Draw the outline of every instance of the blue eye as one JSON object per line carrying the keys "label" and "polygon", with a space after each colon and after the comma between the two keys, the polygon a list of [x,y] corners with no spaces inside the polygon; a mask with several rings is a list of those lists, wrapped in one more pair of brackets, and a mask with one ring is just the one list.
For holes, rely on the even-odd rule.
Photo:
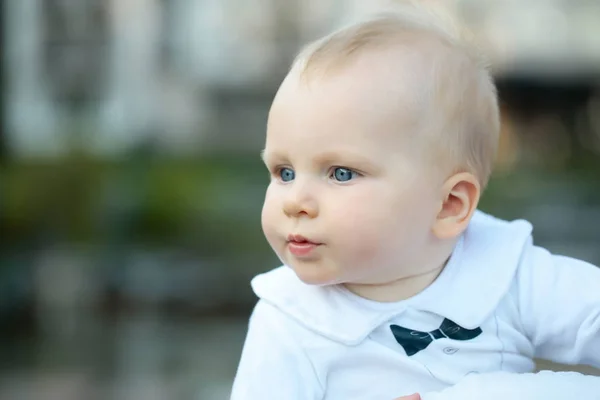
{"label": "blue eye", "polygon": [[341,182],[346,182],[356,177],[356,172],[346,168],[340,167],[336,167],[333,172],[333,178],[338,181]]}
{"label": "blue eye", "polygon": [[282,181],[285,182],[289,182],[295,179],[295,173],[292,169],[288,168],[281,168],[279,171],[279,175]]}

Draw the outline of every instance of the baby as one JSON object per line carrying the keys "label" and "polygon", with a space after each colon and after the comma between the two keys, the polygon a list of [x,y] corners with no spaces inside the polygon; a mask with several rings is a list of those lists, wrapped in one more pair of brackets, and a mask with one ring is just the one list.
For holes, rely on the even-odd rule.
{"label": "baby", "polygon": [[573,373],[533,373],[535,356],[563,363],[600,366],[600,269],[582,261],[554,255],[532,243],[532,226],[526,221],[503,222],[476,209],[491,172],[499,134],[499,111],[494,83],[482,59],[445,22],[421,7],[409,6],[350,25],[309,45],[299,55],[277,93],[270,111],[263,157],[271,176],[261,216],[266,239],[285,266],[253,278],[252,288],[260,300],[254,310],[232,393],[232,400],[393,399],[418,393],[424,399],[560,399],[573,398],[600,399],[600,379]]}

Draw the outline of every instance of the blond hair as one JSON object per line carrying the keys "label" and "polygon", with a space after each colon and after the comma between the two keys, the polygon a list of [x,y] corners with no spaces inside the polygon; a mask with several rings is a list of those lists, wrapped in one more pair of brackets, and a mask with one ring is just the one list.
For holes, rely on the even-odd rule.
{"label": "blond hair", "polygon": [[496,90],[488,65],[462,29],[447,15],[414,1],[399,2],[393,9],[350,24],[306,46],[297,56],[291,68],[303,78],[320,73],[326,73],[335,68],[343,67],[360,55],[368,51],[411,46],[418,52],[423,41],[434,42],[439,51],[432,61],[428,98],[430,102],[429,111],[439,115],[443,109],[443,118],[426,118],[434,121],[434,126],[429,125],[418,140],[425,145],[427,161],[438,168],[449,169],[451,173],[466,171],[473,173],[478,179],[481,186],[485,187],[491,174],[499,139],[499,114]]}

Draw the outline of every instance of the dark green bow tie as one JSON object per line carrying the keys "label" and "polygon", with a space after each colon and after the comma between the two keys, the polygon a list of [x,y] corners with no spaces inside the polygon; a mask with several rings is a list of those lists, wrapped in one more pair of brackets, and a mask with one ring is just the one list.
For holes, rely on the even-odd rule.
{"label": "dark green bow tie", "polygon": [[423,332],[404,328],[397,325],[391,325],[390,328],[396,340],[404,349],[407,355],[411,356],[426,348],[434,339],[447,338],[454,340],[462,340],[460,341],[470,340],[480,335],[482,332],[481,328],[469,330],[461,327],[449,319],[444,319],[439,329],[429,332]]}

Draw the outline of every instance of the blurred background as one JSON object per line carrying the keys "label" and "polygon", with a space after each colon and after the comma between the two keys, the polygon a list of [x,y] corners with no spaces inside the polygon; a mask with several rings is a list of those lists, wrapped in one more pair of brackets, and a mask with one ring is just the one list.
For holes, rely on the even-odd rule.
{"label": "blurred background", "polygon": [[[268,176],[259,158],[269,103],[300,45],[350,19],[381,6],[381,1],[331,0],[6,0],[0,2],[1,45],[0,196],[0,400],[99,399],[227,399],[254,300],[249,284],[251,276],[279,265],[261,234],[259,215]],[[497,171],[480,208],[506,218],[527,218],[534,223],[537,242],[556,252],[600,263],[600,1],[447,0],[448,7],[462,17],[491,59],[502,102],[503,132]]]}

